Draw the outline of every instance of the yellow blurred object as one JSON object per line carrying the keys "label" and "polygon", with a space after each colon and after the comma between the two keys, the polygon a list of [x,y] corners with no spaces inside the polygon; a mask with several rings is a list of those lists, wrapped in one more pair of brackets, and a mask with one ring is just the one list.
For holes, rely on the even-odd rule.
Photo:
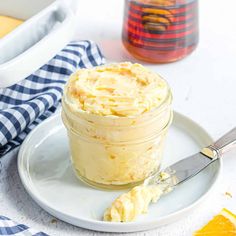
{"label": "yellow blurred object", "polygon": [[16,28],[18,26],[24,22],[21,20],[6,16],[0,16],[0,38],[4,37],[6,35]]}
{"label": "yellow blurred object", "polygon": [[217,215],[202,228],[194,233],[194,236],[236,236],[236,215],[235,215],[227,209],[223,208],[219,214]]}

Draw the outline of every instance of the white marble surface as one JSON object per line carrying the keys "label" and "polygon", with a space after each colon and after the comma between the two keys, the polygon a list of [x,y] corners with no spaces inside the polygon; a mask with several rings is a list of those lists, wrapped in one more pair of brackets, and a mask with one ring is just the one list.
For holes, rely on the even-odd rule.
{"label": "white marble surface", "polygon": [[[235,12],[236,6],[235,0],[209,0],[200,2],[200,28],[201,34],[199,46],[195,52],[184,60],[175,63],[163,65],[150,65],[151,68],[164,76],[172,87],[174,99],[174,109],[192,118],[209,131],[212,136],[216,138],[236,125],[236,16]],[[112,235],[81,229],[55,219],[35,204],[24,190],[20,182],[16,166],[16,155],[12,154],[0,159],[0,213],[20,222],[39,229],[51,235],[61,236],[66,235]],[[123,50],[120,39],[123,5],[123,0],[78,0],[78,26],[75,39],[90,39],[97,42],[107,59],[111,61],[133,60]],[[128,234],[138,236],[144,235],[149,236],[190,236],[194,230],[198,228],[219,211],[222,207],[226,207],[236,213],[236,151],[225,157],[221,179],[218,187],[204,203],[187,217],[169,225],[151,231]],[[226,190],[232,194],[232,198],[225,195]]]}

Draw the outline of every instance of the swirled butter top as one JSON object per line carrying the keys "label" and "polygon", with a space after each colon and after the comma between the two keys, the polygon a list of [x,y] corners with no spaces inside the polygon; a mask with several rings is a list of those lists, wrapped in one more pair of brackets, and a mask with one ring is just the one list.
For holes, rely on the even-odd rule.
{"label": "swirled butter top", "polygon": [[151,71],[139,64],[133,64],[129,62],[124,62],[115,64],[99,66],[91,69],[81,69],[79,70],[71,76],[64,90],[64,95],[66,104],[69,105],[72,110],[81,111],[103,116],[116,116],[127,117],[139,115],[159,106],[167,96],[168,92],[168,84],[159,75]]}

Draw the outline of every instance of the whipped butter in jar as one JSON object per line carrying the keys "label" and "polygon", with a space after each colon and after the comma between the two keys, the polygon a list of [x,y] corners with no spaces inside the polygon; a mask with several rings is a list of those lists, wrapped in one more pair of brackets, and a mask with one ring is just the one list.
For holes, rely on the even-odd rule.
{"label": "whipped butter in jar", "polygon": [[89,184],[96,187],[111,189],[127,188],[140,183],[151,174],[159,170],[162,157],[165,138],[170,124],[172,120],[172,114],[171,103],[172,97],[170,89],[166,81],[157,74],[151,71],[139,64],[133,64],[128,62],[120,63],[95,67],[91,69],[82,69],[72,74],[65,88],[62,103],[62,118],[68,132],[71,154],[71,158],[74,170],[78,177]]}

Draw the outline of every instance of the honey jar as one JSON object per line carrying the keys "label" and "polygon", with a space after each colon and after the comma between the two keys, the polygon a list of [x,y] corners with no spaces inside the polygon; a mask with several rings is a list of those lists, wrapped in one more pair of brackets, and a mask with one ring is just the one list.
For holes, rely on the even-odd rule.
{"label": "honey jar", "polygon": [[176,61],[183,58],[191,53],[196,48],[198,41],[198,0],[126,0],[123,26],[122,39],[124,47],[136,58],[145,61],[153,63],[166,63]]}

